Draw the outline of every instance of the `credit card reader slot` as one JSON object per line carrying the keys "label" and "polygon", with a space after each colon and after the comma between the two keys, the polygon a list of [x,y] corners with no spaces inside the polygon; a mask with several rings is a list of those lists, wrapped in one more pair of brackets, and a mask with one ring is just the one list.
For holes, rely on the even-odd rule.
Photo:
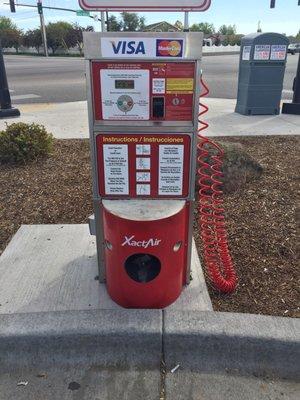
{"label": "credit card reader slot", "polygon": [[153,97],[152,102],[152,114],[153,118],[162,119],[164,118],[165,114],[165,98],[163,97]]}

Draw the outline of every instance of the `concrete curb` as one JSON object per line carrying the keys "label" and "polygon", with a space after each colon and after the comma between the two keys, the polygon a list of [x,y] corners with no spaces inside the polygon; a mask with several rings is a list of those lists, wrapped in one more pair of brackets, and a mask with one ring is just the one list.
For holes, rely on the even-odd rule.
{"label": "concrete curb", "polygon": [[164,349],[167,366],[171,368],[179,363],[182,368],[194,371],[209,372],[216,372],[220,371],[237,374],[252,374],[262,376],[274,376],[286,379],[295,379],[300,378],[300,319],[242,314],[211,312],[205,312],[197,313],[188,311],[184,312],[170,312],[166,311],[164,321]]}
{"label": "concrete curb", "polygon": [[214,312],[153,310],[95,310],[91,311],[74,311],[5,315],[0,315],[0,373],[22,368],[62,366],[95,365],[106,368],[126,369],[132,367],[158,370],[163,351],[168,370],[179,364],[181,368],[188,371],[210,373],[227,373],[237,375],[245,375],[249,374],[294,380],[300,378],[300,319]]}
{"label": "concrete curb", "polygon": [[122,369],[132,366],[136,368],[159,369],[161,357],[162,331],[162,313],[158,310],[94,310],[90,311],[76,311],[18,314],[11,315],[7,314],[0,315],[0,371],[4,372],[24,367],[29,368],[42,366],[49,367],[54,366],[95,365],[103,367],[115,367]]}

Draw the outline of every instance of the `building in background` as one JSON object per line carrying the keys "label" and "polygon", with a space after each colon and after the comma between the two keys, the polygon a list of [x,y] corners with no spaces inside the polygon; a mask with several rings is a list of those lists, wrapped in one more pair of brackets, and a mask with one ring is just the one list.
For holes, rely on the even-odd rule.
{"label": "building in background", "polygon": [[173,25],[165,21],[161,21],[161,22],[156,23],[145,26],[144,31],[147,32],[174,32],[181,31],[183,27],[176,23],[177,24]]}

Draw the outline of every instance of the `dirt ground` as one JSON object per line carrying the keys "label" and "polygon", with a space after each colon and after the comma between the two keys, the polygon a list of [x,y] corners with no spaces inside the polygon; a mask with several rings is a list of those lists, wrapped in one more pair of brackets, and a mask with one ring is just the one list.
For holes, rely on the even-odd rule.
{"label": "dirt ground", "polygon": [[[214,290],[207,276],[206,277],[215,311],[243,312],[296,317],[300,317],[300,268],[297,255],[297,225],[299,220],[296,208],[299,185],[299,137],[220,138],[225,142],[240,143],[246,148],[248,153],[264,167],[262,178],[246,184],[244,188],[225,196],[225,205],[230,247],[239,278],[238,289],[232,295],[222,295]],[[0,254],[4,249],[21,224],[86,223],[88,217],[92,212],[92,200],[89,155],[89,145],[87,140],[56,140],[52,157],[22,166],[0,165]],[[201,255],[201,245],[195,223],[196,242]]]}
{"label": "dirt ground", "polygon": [[[297,228],[299,228],[299,212],[297,194],[299,190],[299,137],[286,137],[244,138],[222,138],[223,142],[241,143],[247,151],[264,169],[261,178],[248,183],[241,189],[235,192],[224,196],[224,201],[230,249],[239,279],[238,289],[231,295],[222,295],[213,289],[207,276],[206,278],[213,304],[215,310],[233,312],[247,312],[259,314],[300,317],[300,276],[299,249],[297,239]],[[202,248],[199,237],[195,230],[198,248]]]}

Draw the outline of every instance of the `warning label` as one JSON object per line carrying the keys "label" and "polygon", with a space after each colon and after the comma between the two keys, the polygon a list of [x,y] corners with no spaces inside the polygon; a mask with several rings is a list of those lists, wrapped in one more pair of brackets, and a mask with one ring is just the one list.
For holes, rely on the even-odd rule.
{"label": "warning label", "polygon": [[165,81],[167,81],[163,78],[164,79],[158,78],[153,78],[152,83],[152,90],[153,94],[165,94]]}
{"label": "warning label", "polygon": [[159,145],[159,195],[181,195],[183,187],[183,164],[184,150],[183,145]]}
{"label": "warning label", "polygon": [[190,78],[171,78],[167,79],[167,92],[178,92],[176,93],[183,92],[193,92],[194,86],[194,79]]}
{"label": "warning label", "polygon": [[128,163],[128,145],[103,145],[104,172],[105,180],[105,195],[114,195],[118,194],[127,195],[129,194]]}

